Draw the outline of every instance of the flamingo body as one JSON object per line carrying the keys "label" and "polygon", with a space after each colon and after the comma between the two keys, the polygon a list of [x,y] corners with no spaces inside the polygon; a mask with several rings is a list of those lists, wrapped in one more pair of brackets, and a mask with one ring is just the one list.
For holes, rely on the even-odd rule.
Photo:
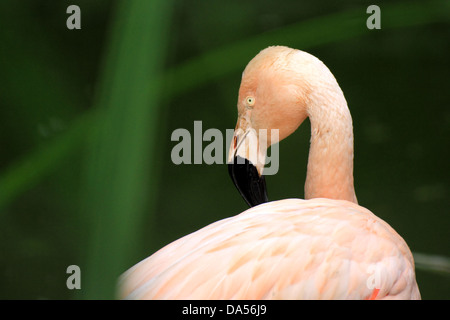
{"label": "flamingo body", "polygon": [[[215,222],[168,245],[127,271],[121,278],[124,285],[122,293],[125,298],[134,299],[367,299],[372,297],[374,290],[378,290],[376,299],[396,299],[421,298],[412,271],[414,263],[408,247],[401,237],[385,222],[363,207],[345,200],[315,199],[309,200],[287,199],[263,204],[249,209],[238,215]],[[380,281],[376,286],[371,286],[371,277]]]}
{"label": "flamingo body", "polygon": [[[421,299],[415,278],[413,257],[405,241],[385,222],[366,209],[358,205],[353,182],[353,140],[352,119],[343,94],[334,76],[320,60],[306,52],[276,45],[263,50],[251,60],[244,71],[238,97],[238,120],[230,152],[229,172],[239,191],[251,208],[235,216],[215,222],[168,245],[122,274],[120,282],[121,297],[132,299]],[[292,134],[307,117],[311,123],[311,141],[305,187],[305,199],[288,199],[266,203],[267,197],[262,173],[268,145],[278,142],[259,135],[259,130],[279,130],[279,141]],[[247,160],[243,166],[233,160],[240,158]]]}

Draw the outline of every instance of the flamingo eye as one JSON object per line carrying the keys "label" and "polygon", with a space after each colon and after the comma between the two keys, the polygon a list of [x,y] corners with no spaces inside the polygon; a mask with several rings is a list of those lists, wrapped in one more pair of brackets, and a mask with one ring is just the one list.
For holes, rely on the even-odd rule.
{"label": "flamingo eye", "polygon": [[251,107],[254,106],[255,102],[255,98],[251,96],[247,97],[246,100],[247,106]]}

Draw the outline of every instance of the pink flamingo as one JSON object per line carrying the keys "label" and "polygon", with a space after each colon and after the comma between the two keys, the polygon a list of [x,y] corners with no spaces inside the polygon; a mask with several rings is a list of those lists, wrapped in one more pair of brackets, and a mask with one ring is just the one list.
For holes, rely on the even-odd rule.
{"label": "pink flamingo", "polygon": [[[238,101],[238,119],[234,140],[230,149],[230,173],[237,187],[248,203],[255,206],[235,216],[215,222],[164,247],[123,274],[120,281],[120,296],[131,299],[421,299],[415,277],[413,257],[405,241],[385,222],[366,209],[357,204],[353,183],[353,143],[352,120],[343,93],[329,69],[318,59],[305,52],[276,45],[261,51],[247,66],[243,74]],[[267,199],[262,173],[266,146],[274,142],[260,143],[259,129],[279,129],[279,141],[296,130],[307,116],[311,121],[311,142],[305,187],[305,199],[288,199],[264,203]],[[256,132],[257,153],[250,150],[255,144],[247,143]],[[236,160],[240,157],[246,159],[245,165],[239,165]]]}

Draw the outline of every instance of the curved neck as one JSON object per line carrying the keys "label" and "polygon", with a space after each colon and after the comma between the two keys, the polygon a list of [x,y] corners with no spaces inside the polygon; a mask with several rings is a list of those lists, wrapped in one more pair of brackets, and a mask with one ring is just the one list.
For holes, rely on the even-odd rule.
{"label": "curved neck", "polygon": [[339,90],[335,96],[320,97],[314,101],[321,101],[313,105],[309,108],[308,113],[311,125],[311,142],[307,170],[307,175],[305,185],[305,199],[318,198],[324,198],[346,200],[357,203],[353,181],[353,136],[352,119],[342,92]]}

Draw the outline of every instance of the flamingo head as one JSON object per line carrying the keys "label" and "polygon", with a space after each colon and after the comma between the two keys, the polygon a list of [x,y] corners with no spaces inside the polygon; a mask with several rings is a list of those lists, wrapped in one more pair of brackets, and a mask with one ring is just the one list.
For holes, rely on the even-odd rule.
{"label": "flamingo head", "polygon": [[267,148],[271,145],[280,141],[288,136],[296,130],[308,115],[308,107],[312,98],[310,94],[315,79],[321,76],[314,73],[320,73],[324,65],[315,57],[305,52],[282,46],[273,46],[263,50],[250,61],[243,72],[237,105],[238,109],[238,118],[233,139],[228,153],[228,166],[230,175],[235,185],[249,206],[254,206],[268,201],[266,186],[263,174]]}

